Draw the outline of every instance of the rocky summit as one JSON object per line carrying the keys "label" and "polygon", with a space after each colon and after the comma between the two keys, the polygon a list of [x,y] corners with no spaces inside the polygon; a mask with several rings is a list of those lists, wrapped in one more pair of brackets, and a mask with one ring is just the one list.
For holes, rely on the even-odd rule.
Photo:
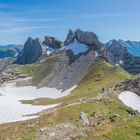
{"label": "rocky summit", "polygon": [[19,64],[30,64],[36,62],[42,54],[44,49],[42,45],[40,40],[38,38],[36,39],[32,39],[30,36],[27,41],[25,43],[23,49],[19,54],[17,57],[16,63]]}
{"label": "rocky summit", "polygon": [[60,41],[53,37],[45,36],[45,40],[43,42],[44,45],[55,49],[59,49],[64,47],[64,46],[63,42]]}
{"label": "rocky summit", "polygon": [[98,39],[97,35],[95,33],[81,30],[82,29],[78,29],[75,31],[69,30],[68,36],[67,37],[65,41],[65,45],[69,45],[71,43],[75,41],[75,39],[80,43],[84,44],[94,49],[94,48],[98,49],[102,46],[104,45],[98,40]]}

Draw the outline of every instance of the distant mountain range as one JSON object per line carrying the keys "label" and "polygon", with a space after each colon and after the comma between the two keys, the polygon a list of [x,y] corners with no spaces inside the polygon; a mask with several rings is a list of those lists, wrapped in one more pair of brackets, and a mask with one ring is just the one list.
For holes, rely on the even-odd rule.
{"label": "distant mountain range", "polygon": [[[120,40],[116,40],[116,41],[118,41],[120,44],[128,49],[129,53],[135,56],[140,56],[140,41],[133,41],[127,40],[129,41],[124,41],[120,39]],[[115,40],[110,40],[112,41],[110,41],[107,43],[108,45],[112,43],[114,41],[115,41]]]}
{"label": "distant mountain range", "polygon": [[31,64],[39,60],[40,57],[45,55],[46,56],[55,55],[55,52],[63,50],[64,54],[69,57],[69,61],[73,62],[81,57],[81,56],[93,51],[94,57],[103,57],[109,62],[114,65],[119,66],[125,70],[133,74],[135,74],[140,73],[140,42],[136,41],[124,41],[120,39],[121,40],[112,40],[104,44],[99,41],[97,36],[95,33],[86,31],[82,31],[81,29],[74,30],[76,31],[69,30],[69,32],[67,36],[65,41],[63,42],[53,37],[47,36],[45,36],[45,38],[42,42],[39,38],[35,39],[29,37],[23,46],[21,45],[14,45],[0,46],[0,58],[9,57],[14,57],[16,58],[15,63],[20,64]]}
{"label": "distant mountain range", "polygon": [[22,45],[7,45],[3,46],[0,46],[0,58],[11,57],[16,57],[22,49],[23,48]]}

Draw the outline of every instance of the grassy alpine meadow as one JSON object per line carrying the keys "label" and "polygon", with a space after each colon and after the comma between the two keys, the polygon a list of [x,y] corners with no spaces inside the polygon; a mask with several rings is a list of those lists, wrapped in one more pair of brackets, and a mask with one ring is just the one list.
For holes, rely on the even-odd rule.
{"label": "grassy alpine meadow", "polygon": [[[35,139],[37,135],[40,128],[55,126],[55,125],[63,123],[70,123],[74,125],[78,128],[84,127],[82,123],[79,118],[80,112],[85,112],[90,120],[90,129],[86,132],[86,136],[76,136],[74,140],[85,140],[94,138],[98,140],[106,138],[116,140],[127,140],[130,135],[134,140],[139,138],[139,128],[140,130],[139,123],[140,119],[139,116],[130,116],[127,111],[128,108],[121,103],[118,99],[112,97],[99,101],[86,102],[84,103],[80,102],[77,104],[64,105],[72,101],[82,98],[94,98],[98,95],[101,94],[102,88],[108,88],[113,86],[119,82],[123,80],[128,78],[132,78],[132,76],[125,72],[121,71],[105,62],[99,61],[98,63],[94,64],[78,86],[71,94],[65,97],[58,99],[37,99],[33,101],[23,101],[23,103],[28,103],[40,105],[45,105],[57,103],[64,104],[53,111],[45,111],[41,113],[39,118],[25,121],[24,122],[20,122],[5,124],[0,125],[0,139],[5,140],[5,138],[12,140],[18,139],[23,140],[31,140]],[[100,119],[95,119],[91,116],[93,112],[97,112]],[[112,114],[117,114],[117,117],[114,122],[110,120]],[[99,121],[101,124],[94,127]],[[28,127],[33,124],[33,127]],[[127,132],[129,135],[126,135]]]}

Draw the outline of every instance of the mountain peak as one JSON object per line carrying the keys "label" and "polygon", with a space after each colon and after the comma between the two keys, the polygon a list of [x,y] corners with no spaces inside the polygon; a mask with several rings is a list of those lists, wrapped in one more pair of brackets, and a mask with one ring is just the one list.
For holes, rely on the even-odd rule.
{"label": "mountain peak", "polygon": [[17,64],[28,64],[36,62],[41,55],[42,55],[43,51],[42,45],[40,40],[38,38],[34,39],[33,40],[30,36],[25,43],[23,49],[19,54],[16,61]]}
{"label": "mountain peak", "polygon": [[45,40],[43,41],[43,45],[56,49],[59,49],[64,47],[63,41],[62,43],[61,41],[56,39],[56,38],[48,36],[45,36]]}
{"label": "mountain peak", "polygon": [[65,41],[65,45],[69,45],[69,44],[74,42],[75,40],[75,39],[80,43],[84,44],[91,48],[95,48],[98,49],[104,44],[100,43],[100,42],[97,35],[95,33],[87,31],[83,31],[83,30],[79,28],[74,31],[70,30],[69,31],[69,32]]}

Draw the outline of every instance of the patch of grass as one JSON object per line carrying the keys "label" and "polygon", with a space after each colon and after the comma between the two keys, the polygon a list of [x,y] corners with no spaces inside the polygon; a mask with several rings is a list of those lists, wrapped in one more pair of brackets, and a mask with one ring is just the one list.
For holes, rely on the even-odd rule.
{"label": "patch of grass", "polygon": [[[131,118],[123,108],[125,108],[125,107],[120,101],[115,99],[114,100],[110,100],[110,98],[106,106],[104,103],[105,102],[96,102],[84,103],[67,107],[62,107],[57,110],[58,111],[48,113],[46,112],[47,113],[44,112],[38,119],[34,119],[29,121],[17,123],[13,123],[6,125],[0,125],[0,136],[1,140],[3,140],[5,138],[9,138],[13,140],[18,139],[18,138],[22,140],[30,140],[34,139],[37,134],[39,128],[54,126],[61,123],[69,123],[69,122],[77,126],[78,127],[83,127],[83,125],[79,117],[80,112],[85,112],[87,115],[91,123],[92,119],[91,114],[94,112],[101,112],[109,115],[110,112],[113,113],[121,115],[117,118],[115,123],[112,123],[106,124],[103,126],[99,126],[95,129],[92,129],[91,127],[91,131],[87,133],[87,137],[77,137],[76,140],[81,139],[85,140],[88,139],[95,137],[96,138],[103,138],[103,135],[105,135],[109,137],[113,137],[112,134],[119,124],[120,126],[121,127],[117,129],[119,129],[122,128],[127,125],[125,121],[126,119],[130,120]],[[34,128],[27,128],[28,125],[34,123]],[[137,138],[138,134],[138,132],[136,136]]]}
{"label": "patch of grass", "polygon": [[29,75],[27,74],[30,74],[34,73],[34,72],[36,68],[35,64],[28,64],[26,65],[22,65],[19,70],[21,71],[21,73]]}

